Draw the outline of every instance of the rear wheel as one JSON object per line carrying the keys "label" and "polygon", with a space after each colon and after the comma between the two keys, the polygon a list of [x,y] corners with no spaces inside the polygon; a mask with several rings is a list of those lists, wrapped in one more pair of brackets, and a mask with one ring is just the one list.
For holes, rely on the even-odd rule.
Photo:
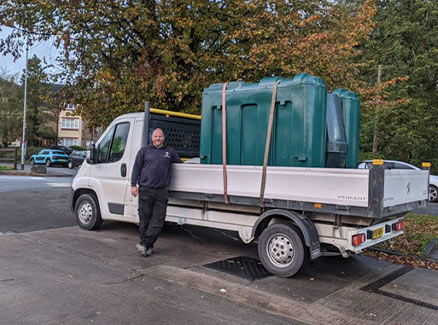
{"label": "rear wheel", "polygon": [[102,223],[102,221],[99,207],[98,206],[97,201],[94,195],[88,194],[82,194],[78,199],[75,205],[75,214],[76,220],[79,226],[84,229],[89,230],[95,230],[99,228]]}
{"label": "rear wheel", "polygon": [[438,200],[438,189],[437,187],[433,185],[429,185],[429,201],[432,202],[437,202]]}
{"label": "rear wheel", "polygon": [[46,166],[49,167],[52,165],[51,160],[49,159],[47,159],[45,163]]}
{"label": "rear wheel", "polygon": [[266,269],[273,274],[280,277],[289,277],[297,273],[304,263],[305,259],[305,255],[304,244],[298,230],[295,226],[283,223],[277,223],[269,226],[261,234],[258,245],[258,252],[260,260]]}

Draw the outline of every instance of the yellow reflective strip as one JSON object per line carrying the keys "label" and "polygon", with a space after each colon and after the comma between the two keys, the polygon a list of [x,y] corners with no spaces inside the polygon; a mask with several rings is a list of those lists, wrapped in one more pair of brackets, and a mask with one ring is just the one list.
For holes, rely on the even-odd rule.
{"label": "yellow reflective strip", "polygon": [[382,159],[374,159],[373,161],[373,165],[382,165],[384,164],[384,160]]}
{"label": "yellow reflective strip", "polygon": [[176,112],[165,110],[158,109],[154,108],[151,108],[149,112],[159,114],[166,115],[167,117],[172,116],[181,117],[193,119],[201,120],[201,116],[199,115],[189,114],[180,112]]}
{"label": "yellow reflective strip", "polygon": [[429,162],[422,162],[422,167],[425,168],[430,168],[431,167],[431,163]]}

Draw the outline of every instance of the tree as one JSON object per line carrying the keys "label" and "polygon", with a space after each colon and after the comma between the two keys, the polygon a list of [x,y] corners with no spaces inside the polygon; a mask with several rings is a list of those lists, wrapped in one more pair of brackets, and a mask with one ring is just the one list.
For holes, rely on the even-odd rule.
{"label": "tree", "polygon": [[9,75],[5,72],[2,72],[0,79],[0,143],[5,147],[11,142],[21,138],[22,120],[23,108],[22,90],[20,88],[15,82],[15,77]]}
{"label": "tree", "polygon": [[[35,54],[28,62],[28,77],[27,100],[26,133],[27,146],[41,146],[45,144],[44,140],[48,140],[48,142],[55,142],[57,132],[46,124],[51,121],[57,121],[56,107],[51,104],[53,97],[52,87],[48,82],[47,74],[44,71],[44,69],[41,65],[41,61]],[[22,78],[22,83],[24,86],[24,75]]]}
{"label": "tree", "polygon": [[[369,143],[373,126],[377,124],[378,143],[377,152],[382,157],[396,159],[412,162],[418,165],[423,161],[433,161],[432,167],[438,165],[438,143],[436,136],[438,129],[436,118],[438,111],[438,7],[437,1],[419,0],[379,1],[379,8],[376,18],[376,28],[372,34],[370,41],[364,49],[364,59],[373,61],[374,65],[365,71],[364,78],[371,82],[376,81],[378,64],[382,66],[382,81],[404,76],[408,78],[406,82],[394,85],[390,94],[390,99],[405,98],[410,100],[391,107],[380,107],[378,113],[374,111],[364,113],[363,134],[363,151],[370,151]],[[376,124],[376,115],[378,119]]]}
{"label": "tree", "polygon": [[277,75],[291,77],[300,72],[306,72],[323,77],[330,89],[341,87],[361,92],[365,99],[376,94],[376,90],[358,79],[361,63],[354,59],[360,54],[359,45],[366,41],[373,27],[372,18],[376,10],[374,0],[356,1],[355,5],[325,0],[306,0],[298,1],[276,0],[265,1],[229,0],[183,0],[145,1],[135,0],[81,1],[73,0],[61,1],[11,0],[0,4],[0,22],[16,30],[8,39],[0,42],[0,50],[18,55],[22,45],[22,38],[25,32],[31,43],[54,35],[58,36],[58,46],[63,49],[59,61],[63,65],[71,93],[82,114],[89,122],[90,127],[108,124],[116,115],[142,109],[145,100],[151,100],[154,107],[200,113],[202,89],[212,83],[239,79],[251,82],[257,81],[266,76]]}

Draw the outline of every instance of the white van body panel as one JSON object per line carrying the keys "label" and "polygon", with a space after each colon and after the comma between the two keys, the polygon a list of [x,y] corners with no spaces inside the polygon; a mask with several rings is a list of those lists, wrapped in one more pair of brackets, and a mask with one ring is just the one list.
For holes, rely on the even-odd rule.
{"label": "white van body panel", "polygon": [[[369,184],[369,170],[349,169],[310,168],[294,167],[267,167],[267,172],[265,192],[265,199],[278,199],[295,201],[310,202],[366,207],[368,206]],[[168,189],[174,191],[215,194],[219,195],[223,194],[223,165],[179,164],[173,164],[172,169],[172,181]],[[229,165],[227,169],[228,183],[228,194],[243,197],[259,198],[262,172],[262,166],[235,166]]]}
{"label": "white van body panel", "polygon": [[427,200],[429,194],[428,191],[428,175],[427,171],[421,170],[409,170],[395,169],[393,170],[385,170],[385,175],[384,200],[383,206],[385,207],[397,205],[415,201]]}

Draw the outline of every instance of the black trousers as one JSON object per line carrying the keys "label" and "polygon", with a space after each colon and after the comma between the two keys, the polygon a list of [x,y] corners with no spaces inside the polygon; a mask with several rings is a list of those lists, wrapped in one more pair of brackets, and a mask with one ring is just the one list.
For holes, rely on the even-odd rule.
{"label": "black trousers", "polygon": [[139,210],[138,208],[140,223],[139,228],[140,244],[150,249],[154,244],[162,230],[165,221],[168,198],[168,193],[167,188],[162,189],[158,189],[140,186],[139,189]]}

